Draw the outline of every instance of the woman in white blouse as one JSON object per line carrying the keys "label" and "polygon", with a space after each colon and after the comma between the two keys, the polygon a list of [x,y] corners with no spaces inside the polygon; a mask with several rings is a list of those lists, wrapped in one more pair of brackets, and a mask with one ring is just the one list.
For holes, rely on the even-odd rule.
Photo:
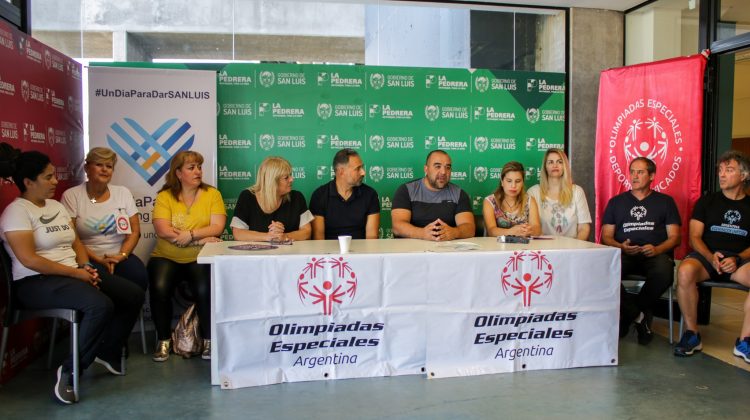
{"label": "woman in white blouse", "polygon": [[528,194],[534,197],[539,206],[543,235],[565,236],[585,240],[589,237],[591,226],[591,219],[586,198],[582,188],[572,182],[569,162],[565,153],[561,149],[551,148],[545,154],[543,161],[544,169],[541,173],[540,184],[530,188]]}

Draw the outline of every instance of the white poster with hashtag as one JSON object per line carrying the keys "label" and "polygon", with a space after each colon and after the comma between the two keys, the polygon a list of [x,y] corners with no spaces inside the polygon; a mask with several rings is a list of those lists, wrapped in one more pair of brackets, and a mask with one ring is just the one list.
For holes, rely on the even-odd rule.
{"label": "white poster with hashtag", "polygon": [[164,176],[168,171],[172,157],[182,150],[193,150],[203,155],[203,182],[216,186],[216,73],[212,71],[107,67],[90,67],[88,71],[89,115],[89,147],[107,147],[116,152],[118,159],[111,183],[128,187],[134,196],[141,215],[141,239],[135,253],[145,261],[154,245],[155,239],[151,216],[156,195],[164,183]]}

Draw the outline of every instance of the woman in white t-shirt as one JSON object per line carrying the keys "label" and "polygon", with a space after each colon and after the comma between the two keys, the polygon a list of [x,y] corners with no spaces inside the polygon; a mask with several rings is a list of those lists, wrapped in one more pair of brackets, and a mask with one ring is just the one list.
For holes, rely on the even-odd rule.
{"label": "woman in white t-shirt", "polygon": [[[144,291],[133,283],[122,278],[94,268],[83,246],[78,239],[70,217],[62,204],[53,199],[57,183],[54,167],[47,156],[37,151],[22,152],[5,143],[0,143],[0,177],[11,177],[20,190],[20,196],[7,206],[0,217],[0,236],[12,262],[12,291],[19,305],[31,309],[67,308],[77,310],[82,314],[79,326],[79,355],[81,372],[94,362],[101,364],[112,374],[124,375],[119,356],[137,318],[144,300]],[[54,394],[61,403],[71,404],[79,400],[72,387],[72,354],[58,369]]]}
{"label": "woman in white t-shirt", "polygon": [[140,237],[139,213],[132,195],[126,187],[110,184],[117,159],[117,155],[111,149],[103,147],[91,148],[86,157],[84,168],[88,181],[63,192],[62,202],[73,220],[77,233],[87,252],[89,259],[99,271],[107,271],[127,279],[137,284],[145,291],[148,286],[148,277],[145,265],[133,252]]}
{"label": "woman in white t-shirt", "polygon": [[544,169],[541,174],[540,184],[530,188],[528,194],[533,197],[539,205],[543,235],[565,236],[583,240],[587,240],[590,233],[591,219],[585,194],[580,186],[573,184],[570,172],[570,165],[566,155],[561,149],[551,148],[545,154],[543,161]]}

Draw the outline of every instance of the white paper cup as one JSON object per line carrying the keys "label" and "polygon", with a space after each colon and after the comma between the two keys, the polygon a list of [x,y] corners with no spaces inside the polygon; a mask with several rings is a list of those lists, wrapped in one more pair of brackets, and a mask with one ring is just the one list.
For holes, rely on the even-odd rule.
{"label": "white paper cup", "polygon": [[340,248],[340,253],[343,254],[347,254],[349,253],[352,236],[348,235],[342,235],[338,237]]}

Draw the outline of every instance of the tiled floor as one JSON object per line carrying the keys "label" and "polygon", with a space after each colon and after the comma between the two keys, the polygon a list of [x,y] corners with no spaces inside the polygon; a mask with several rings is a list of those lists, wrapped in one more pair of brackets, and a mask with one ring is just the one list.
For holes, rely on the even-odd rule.
{"label": "tiled floor", "polygon": [[[734,343],[739,334],[742,322],[744,301],[748,294],[740,291],[725,289],[713,289],[712,294],[711,321],[710,325],[699,326],[703,344],[703,352],[711,356],[742,369],[750,371],[750,364],[732,354]],[[660,318],[655,318],[653,328],[656,333],[666,337],[668,333],[668,321]],[[678,340],[679,322],[674,322],[675,340]]]}

